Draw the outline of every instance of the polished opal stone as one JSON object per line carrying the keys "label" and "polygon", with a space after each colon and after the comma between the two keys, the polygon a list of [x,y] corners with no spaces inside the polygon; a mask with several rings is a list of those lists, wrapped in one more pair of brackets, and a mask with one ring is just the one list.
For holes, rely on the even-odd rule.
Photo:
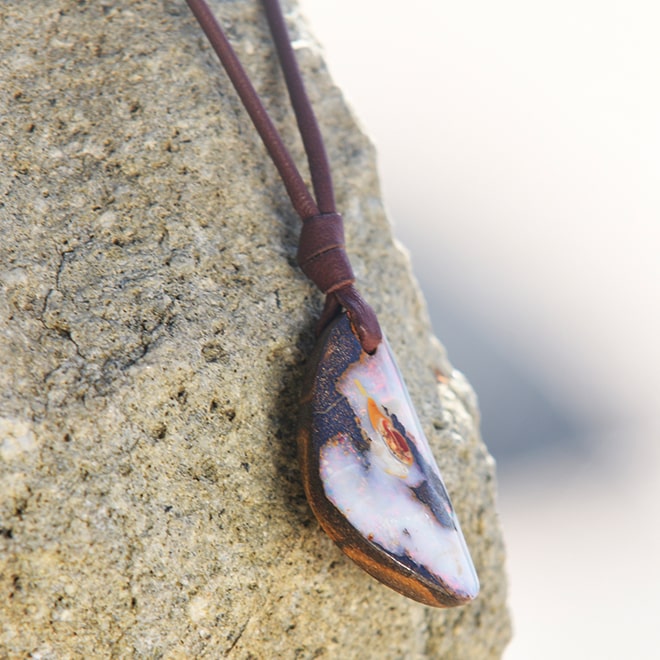
{"label": "polished opal stone", "polygon": [[342,313],[327,329],[317,345],[305,386],[299,441],[303,479],[308,500],[321,525],[343,551],[374,577],[403,594],[426,604],[442,607],[461,605],[475,598],[479,590],[479,582],[462,533],[440,474],[387,341],[383,341],[373,356],[363,352],[346,316]]}

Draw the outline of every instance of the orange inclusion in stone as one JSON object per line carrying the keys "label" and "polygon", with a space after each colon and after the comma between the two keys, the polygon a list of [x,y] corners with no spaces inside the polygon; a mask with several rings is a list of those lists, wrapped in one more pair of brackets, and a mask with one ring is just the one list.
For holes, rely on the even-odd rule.
{"label": "orange inclusion in stone", "polygon": [[413,455],[404,436],[395,428],[391,419],[386,415],[382,413],[379,406],[371,397],[367,397],[368,409],[369,418],[374,428],[381,436],[394,456],[400,461],[406,465],[412,465],[413,461]]}

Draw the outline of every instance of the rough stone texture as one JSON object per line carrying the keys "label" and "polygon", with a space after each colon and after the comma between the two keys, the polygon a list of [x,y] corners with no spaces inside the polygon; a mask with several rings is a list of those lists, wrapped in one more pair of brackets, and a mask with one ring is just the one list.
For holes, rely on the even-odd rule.
{"label": "rough stone texture", "polygon": [[[293,6],[287,5],[301,60],[327,141],[352,259],[364,293],[379,312],[451,492],[482,581],[483,593],[474,605],[446,612],[422,607],[379,585],[345,558],[321,532],[303,497],[294,443],[299,386],[322,299],[294,264],[298,224],[272,165],[183,0],[149,1],[24,0],[1,4],[0,185],[2,240],[0,247],[0,657],[419,658],[498,658],[509,637],[502,544],[495,507],[494,464],[479,438],[474,393],[430,335],[429,321],[404,253],[395,246],[380,201],[372,147],[356,127]],[[213,3],[299,162],[304,161],[260,6],[255,0]]]}

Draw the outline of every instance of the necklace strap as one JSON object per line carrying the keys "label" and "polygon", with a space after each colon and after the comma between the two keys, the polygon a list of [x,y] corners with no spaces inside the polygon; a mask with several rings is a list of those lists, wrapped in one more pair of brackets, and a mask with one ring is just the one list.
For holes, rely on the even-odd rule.
{"label": "necklace strap", "polygon": [[336,212],[333,186],[331,172],[324,143],[316,117],[308,97],[278,0],[262,0],[287,86],[291,103],[294,111],[307,156],[315,196],[320,212],[324,214]]}
{"label": "necklace strap", "polygon": [[354,287],[355,278],[344,245],[343,220],[336,211],[331,174],[324,143],[296,61],[278,0],[263,0],[270,28],[276,47],[308,161],[315,197],[310,192],[224,32],[204,0],[187,0],[189,6],[216,52],[278,171],[294,207],[303,222],[298,251],[298,262],[302,270],[326,295],[326,303],[316,331],[320,333],[341,308],[345,308],[364,350],[373,354],[383,338],[376,314]]}

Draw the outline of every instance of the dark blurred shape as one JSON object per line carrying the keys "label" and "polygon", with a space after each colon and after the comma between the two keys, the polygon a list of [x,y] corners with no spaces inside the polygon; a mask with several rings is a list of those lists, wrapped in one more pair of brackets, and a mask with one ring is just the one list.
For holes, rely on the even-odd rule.
{"label": "dark blurred shape", "polygon": [[430,283],[438,278],[425,278],[423,273],[418,277],[428,302],[431,319],[435,332],[446,348],[452,365],[464,373],[477,393],[481,415],[481,429],[484,440],[498,464],[500,471],[514,468],[520,463],[541,461],[547,457],[560,455],[565,458],[587,459],[594,449],[586,439],[594,437],[595,425],[587,415],[582,416],[561,406],[551,399],[538,378],[510,354],[507,347],[496,345],[486,329],[470,321],[466,313],[444,297],[438,288]]}

